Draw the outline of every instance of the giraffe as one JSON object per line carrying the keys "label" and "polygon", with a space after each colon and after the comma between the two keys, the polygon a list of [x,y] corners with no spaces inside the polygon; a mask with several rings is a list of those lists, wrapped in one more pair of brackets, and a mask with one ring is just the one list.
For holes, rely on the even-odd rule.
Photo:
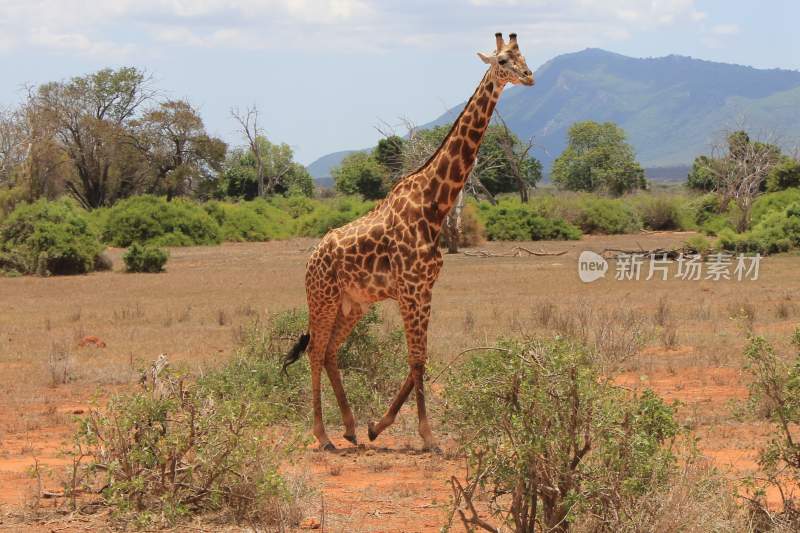
{"label": "giraffe", "polygon": [[373,440],[394,421],[399,410],[414,388],[418,413],[418,430],[426,449],[433,450],[436,446],[426,411],[423,381],[427,356],[427,332],[431,308],[431,293],[443,263],[438,241],[444,219],[454,204],[475,162],[477,152],[499,97],[507,83],[533,86],[534,79],[519,49],[516,33],[510,34],[508,44],[497,32],[495,52],[477,54],[489,67],[480,83],[436,152],[417,170],[399,180],[385,199],[366,215],[325,235],[308,259],[305,279],[309,312],[309,329],[286,355],[284,369],[308,349],[312,379],[313,432],[322,450],[335,450],[323,426],[321,399],[321,373],[324,368],[331,383],[341,414],[345,430],[344,438],[356,445],[355,421],[344,390],[337,360],[337,351],[356,324],[373,303],[387,299],[397,300],[402,317],[407,341],[409,373],[380,421],[368,423],[368,438]]}

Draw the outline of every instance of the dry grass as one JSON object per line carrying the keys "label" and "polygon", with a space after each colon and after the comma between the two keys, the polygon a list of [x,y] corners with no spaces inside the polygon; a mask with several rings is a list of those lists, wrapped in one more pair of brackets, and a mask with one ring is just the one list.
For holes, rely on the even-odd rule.
{"label": "dry grass", "polygon": [[[587,238],[576,243],[536,243],[533,247],[568,251],[559,257],[506,257],[480,258],[449,254],[435,289],[429,338],[430,356],[441,367],[464,349],[493,342],[498,337],[526,334],[570,334],[593,344],[610,368],[626,370],[620,381],[630,387],[649,386],[667,399],[684,402],[679,414],[702,439],[699,446],[722,466],[731,463],[736,475],[754,465],[747,455],[761,436],[756,422],[738,422],[730,420],[728,401],[742,398],[746,391],[737,370],[742,363],[743,327],[774,338],[787,338],[794,328],[800,281],[795,274],[800,259],[786,255],[764,259],[758,281],[615,281],[612,269],[603,280],[583,285],[576,275],[577,255],[584,249],[669,247],[685,241],[685,234],[647,235]],[[94,393],[124,386],[137,378],[140,361],[150,361],[162,353],[198,372],[230,357],[246,323],[273,312],[306,305],[302,274],[312,239],[282,242],[238,244],[172,250],[169,271],[158,275],[106,272],[82,276],[39,278],[0,278],[0,295],[13,305],[0,307],[0,497],[0,503],[17,504],[21,498],[13,480],[31,464],[31,448],[44,464],[59,465],[59,448],[68,438],[68,419],[73,411],[83,408]],[[417,445],[414,409],[403,409],[391,434],[408,436]],[[402,323],[394,302],[380,304],[387,329]],[[107,348],[77,347],[77,340],[90,334],[105,341]],[[350,466],[324,474],[347,483]],[[512,247],[505,243],[484,243],[480,248],[501,252]],[[370,474],[391,477],[396,469]],[[110,254],[118,263],[120,252],[114,249]]]}

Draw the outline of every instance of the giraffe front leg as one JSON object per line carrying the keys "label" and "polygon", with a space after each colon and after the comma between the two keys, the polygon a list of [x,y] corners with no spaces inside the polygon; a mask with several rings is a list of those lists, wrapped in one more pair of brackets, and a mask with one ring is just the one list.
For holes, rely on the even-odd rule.
{"label": "giraffe front leg", "polygon": [[419,433],[423,440],[425,450],[437,451],[439,449],[433,436],[426,410],[424,392],[424,383],[423,381],[425,369],[424,364],[412,370],[414,377],[418,415],[419,424],[418,429]]}
{"label": "giraffe front leg", "polygon": [[409,373],[397,394],[385,413],[377,423],[369,422],[368,427],[368,436],[370,441],[374,441],[380,433],[393,423],[397,414],[413,388],[414,382],[412,373]]}
{"label": "giraffe front leg", "polygon": [[406,400],[412,389],[416,390],[419,424],[419,434],[423,438],[425,449],[436,449],[436,444],[432,434],[425,404],[423,379],[427,357],[427,330],[430,313],[430,304],[431,298],[430,291],[414,291],[413,295],[400,299],[400,309],[403,317],[407,343],[409,352],[408,359],[410,368],[409,373],[398,394],[381,420],[376,424],[369,424],[369,437],[372,441],[389,425],[393,423],[397,413]]}

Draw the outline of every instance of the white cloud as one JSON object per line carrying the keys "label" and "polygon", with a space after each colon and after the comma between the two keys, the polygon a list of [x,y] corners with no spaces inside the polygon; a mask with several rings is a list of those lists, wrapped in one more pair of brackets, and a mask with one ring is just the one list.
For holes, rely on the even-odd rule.
{"label": "white cloud", "polygon": [[656,25],[671,24],[686,16],[691,20],[699,20],[704,17],[704,13],[695,10],[695,0],[652,0],[648,1],[634,0],[470,0],[471,4],[482,7],[497,6],[504,6],[534,7],[551,11],[558,11],[568,16],[574,17],[582,14],[590,14],[595,17],[617,20],[628,23],[635,22],[647,25]]}
{"label": "white cloud", "polygon": [[[525,34],[525,40],[554,46],[560,43],[566,46],[600,46],[607,40],[620,41],[629,39],[636,33],[684,21],[697,22],[705,18],[705,13],[697,10],[695,0],[470,0],[444,0],[430,4],[417,0],[0,0],[0,50],[28,46],[118,58],[119,54],[141,53],[166,45],[210,48],[255,49],[286,47],[372,52],[399,47],[431,48],[437,46],[459,46],[479,32],[493,33],[498,26],[505,31],[532,29],[537,33]],[[492,27],[487,27],[487,20],[493,20]],[[546,35],[549,42],[540,41]]]}
{"label": "white cloud", "polygon": [[171,42],[194,46],[263,47],[275,43],[274,34],[289,27],[346,24],[369,16],[373,10],[366,0],[0,0],[0,50],[29,45],[88,54],[106,54],[113,55],[148,46],[145,35],[159,42]]}
{"label": "white cloud", "polygon": [[735,35],[739,33],[739,26],[735,24],[723,24],[719,25],[716,25],[711,28],[711,33],[718,36],[726,36]]}

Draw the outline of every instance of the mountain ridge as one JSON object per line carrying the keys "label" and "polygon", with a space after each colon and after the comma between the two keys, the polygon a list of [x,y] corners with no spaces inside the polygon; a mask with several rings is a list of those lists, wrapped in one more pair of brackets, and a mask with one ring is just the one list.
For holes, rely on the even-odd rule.
{"label": "mountain ridge", "polygon": [[[582,120],[614,121],[625,130],[641,164],[646,167],[678,167],[689,165],[695,156],[707,151],[723,130],[745,127],[756,135],[774,132],[788,144],[800,138],[800,71],[779,68],[765,69],[693,58],[674,54],[660,57],[635,58],[597,48],[588,48],[580,51],[562,54],[547,61],[536,70],[536,87],[508,87],[498,104],[497,111],[518,136],[535,140],[534,155],[542,161],[546,172],[566,145],[567,130],[574,122]],[[324,177],[350,150],[324,156],[307,167],[315,178]],[[423,126],[428,127],[451,122],[466,104],[465,100]]]}

